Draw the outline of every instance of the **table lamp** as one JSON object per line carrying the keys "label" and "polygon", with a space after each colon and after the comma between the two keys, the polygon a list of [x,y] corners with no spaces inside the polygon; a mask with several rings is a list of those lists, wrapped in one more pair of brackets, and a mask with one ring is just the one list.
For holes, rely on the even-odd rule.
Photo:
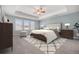
{"label": "table lamp", "polygon": [[70,23],[65,23],[66,29],[69,29]]}

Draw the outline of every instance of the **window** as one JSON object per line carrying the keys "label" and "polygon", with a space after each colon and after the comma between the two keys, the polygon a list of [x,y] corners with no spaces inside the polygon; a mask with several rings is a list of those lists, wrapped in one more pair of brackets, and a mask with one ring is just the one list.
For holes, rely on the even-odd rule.
{"label": "window", "polygon": [[24,30],[29,30],[30,28],[30,21],[26,20],[24,20]]}
{"label": "window", "polygon": [[22,30],[23,28],[23,20],[19,19],[15,19],[15,29],[18,30]]}
{"label": "window", "polygon": [[35,29],[35,22],[30,20],[18,19],[16,17],[15,22],[15,30],[31,30]]}
{"label": "window", "polygon": [[35,28],[35,22],[33,21],[29,22],[31,23],[30,26],[31,26],[31,30],[34,30]]}
{"label": "window", "polygon": [[35,22],[33,21],[24,20],[24,30],[31,30],[35,29]]}

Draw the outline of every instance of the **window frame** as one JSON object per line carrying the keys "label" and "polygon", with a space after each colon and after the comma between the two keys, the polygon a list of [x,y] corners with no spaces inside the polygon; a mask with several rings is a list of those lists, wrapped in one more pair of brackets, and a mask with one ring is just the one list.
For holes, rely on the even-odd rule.
{"label": "window frame", "polygon": [[[35,29],[35,25],[35,21],[27,19],[25,19],[15,18],[15,31],[28,31],[24,29],[24,21],[28,21],[29,23],[28,22],[29,26],[29,29],[27,30],[32,30]],[[17,19],[22,20],[22,30],[17,30],[16,27],[16,21]],[[34,22],[33,26],[34,28],[32,29],[32,22]]]}

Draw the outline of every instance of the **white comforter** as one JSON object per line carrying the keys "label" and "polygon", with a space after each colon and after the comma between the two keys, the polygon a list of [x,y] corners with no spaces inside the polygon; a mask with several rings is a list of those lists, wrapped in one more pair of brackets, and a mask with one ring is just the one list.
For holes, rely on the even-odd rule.
{"label": "white comforter", "polygon": [[49,43],[57,38],[57,36],[53,30],[33,30],[32,33],[40,34],[44,35],[47,39],[47,43]]}

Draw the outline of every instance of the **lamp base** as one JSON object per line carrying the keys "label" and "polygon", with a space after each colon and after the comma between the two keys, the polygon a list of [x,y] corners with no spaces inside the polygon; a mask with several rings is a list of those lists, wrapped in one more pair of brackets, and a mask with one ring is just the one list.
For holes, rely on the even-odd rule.
{"label": "lamp base", "polygon": [[66,26],[66,29],[69,30],[69,28],[70,27]]}

